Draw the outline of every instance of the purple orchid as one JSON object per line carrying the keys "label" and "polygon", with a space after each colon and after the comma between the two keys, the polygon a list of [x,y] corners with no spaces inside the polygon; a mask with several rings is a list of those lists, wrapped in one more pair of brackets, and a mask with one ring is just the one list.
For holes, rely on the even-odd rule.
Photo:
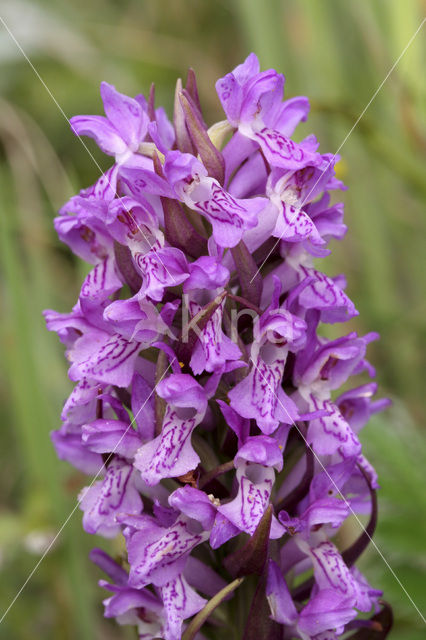
{"label": "purple orchid", "polygon": [[101,95],[106,116],[77,116],[72,118],[70,122],[74,133],[93,137],[98,145],[106,154],[115,156],[118,162],[124,158],[128,152],[133,153],[137,151],[140,144],[147,134],[149,118],[139,101],[118,92],[113,86],[103,81],[101,85]]}
{"label": "purple orchid", "polygon": [[[260,640],[289,638],[334,640],[358,625],[377,630],[379,622],[365,617],[379,608],[381,592],[374,590],[353,565],[375,533],[378,477],[361,450],[360,431],[373,414],[389,406],[386,399],[375,400],[374,369],[366,359],[367,346],[378,334],[359,336],[355,331],[326,339],[321,326],[353,320],[358,313],[345,290],[345,277],[324,275],[313,260],[329,255],[328,241],[344,237],[343,204],[331,199],[331,192],[345,189],[335,175],[336,156],[320,153],[314,135],[296,143],[292,138],[295,127],[308,116],[309,104],[305,96],[283,101],[284,77],[273,70],[261,71],[256,56],[252,55],[215,85],[227,119],[207,129],[202,115],[194,72],[190,70],[185,88],[177,83],[173,122],[154,103],[154,95],[127,97],[105,82],[100,86],[106,116],[77,116],[70,121],[74,133],[91,137],[115,163],[90,187],[68,200],[54,222],[60,239],[91,266],[71,313],[45,312],[46,324],[64,344],[74,387],[62,410],[62,426],[51,434],[58,456],[95,480],[80,491],[84,530],[107,538],[123,536],[125,549],[119,563],[97,548],[90,557],[109,577],[99,583],[111,595],[104,601],[106,617],[136,628],[139,639],[192,640],[223,638],[232,625],[244,639],[245,627]],[[370,517],[365,531],[348,549],[337,548],[335,536],[352,512]],[[245,579],[242,598],[231,597]]]}
{"label": "purple orchid", "polygon": [[207,402],[204,390],[192,377],[186,374],[172,374],[171,376],[157,385],[158,396],[168,402],[160,434],[155,438],[141,447],[135,455],[135,467],[141,471],[142,479],[149,484],[157,484],[162,478],[177,477],[196,468],[200,460],[191,443],[191,436],[193,431],[203,418],[206,410]]}
{"label": "purple orchid", "polygon": [[142,499],[135,484],[136,471],[123,460],[116,456],[110,463],[106,470],[104,479],[83,490],[79,499],[81,508],[84,512],[83,525],[86,531],[93,534],[98,533],[106,537],[115,537],[120,530],[120,526],[116,519],[116,514],[121,512],[130,513],[139,513],[143,507]]}
{"label": "purple orchid", "polygon": [[279,284],[275,290],[271,306],[258,318],[254,328],[254,340],[251,346],[250,357],[252,367],[250,372],[228,395],[231,401],[231,406],[242,416],[246,418],[255,418],[260,429],[268,435],[277,429],[280,423],[291,424],[300,418],[296,405],[285,393],[282,387],[282,380],[288,353],[299,350],[304,343],[306,325],[304,321],[294,316],[286,310],[279,307],[279,298],[280,288]]}
{"label": "purple orchid", "polygon": [[173,188],[179,199],[192,209],[199,212],[211,223],[213,230],[213,237],[217,244],[223,247],[235,247],[241,239],[245,230],[256,226],[260,212],[265,206],[266,202],[265,198],[257,198],[237,199],[229,193],[214,179],[208,176],[206,168],[193,156],[172,151],[167,154],[164,166],[164,172],[169,183]]}
{"label": "purple orchid", "polygon": [[[137,627],[139,639],[149,639],[155,637],[163,637],[169,640],[180,640],[183,621],[198,612],[207,603],[188,583],[184,573],[178,576],[159,588],[155,594],[145,588],[135,588],[129,585],[129,576],[119,565],[99,549],[94,549],[91,554],[92,560],[103,570],[107,573],[114,582],[110,583],[104,580],[99,581],[100,586],[114,594],[104,600],[105,612],[106,617],[115,618],[119,624],[132,624]],[[191,577],[193,572],[187,570]]]}

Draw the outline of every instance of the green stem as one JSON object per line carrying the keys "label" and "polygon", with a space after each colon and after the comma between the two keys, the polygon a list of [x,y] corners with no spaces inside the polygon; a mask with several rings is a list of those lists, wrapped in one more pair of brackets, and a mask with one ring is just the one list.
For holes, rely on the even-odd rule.
{"label": "green stem", "polygon": [[230,583],[217,593],[206,605],[193,619],[182,636],[182,640],[193,640],[200,629],[205,622],[212,613],[223,601],[227,596],[240,586],[244,579],[245,578],[238,578]]}

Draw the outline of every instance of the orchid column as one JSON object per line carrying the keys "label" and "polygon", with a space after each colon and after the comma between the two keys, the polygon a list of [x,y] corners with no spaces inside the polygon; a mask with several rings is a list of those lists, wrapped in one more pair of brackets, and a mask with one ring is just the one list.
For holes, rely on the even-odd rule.
{"label": "orchid column", "polygon": [[[74,133],[92,137],[114,163],[98,181],[65,204],[54,223],[60,239],[93,267],[82,285],[79,299],[69,314],[45,311],[48,329],[56,331],[65,346],[74,388],[63,409],[61,427],[51,435],[58,454],[90,477],[79,497],[85,531],[109,538],[120,536],[123,550],[116,559],[95,548],[91,558],[109,578],[99,582],[110,594],[104,602],[106,616],[136,627],[142,639],[214,638],[331,640],[354,628],[354,639],[370,628],[385,637],[391,625],[391,611],[354,565],[372,538],[377,518],[377,474],[363,455],[358,434],[371,415],[387,406],[388,400],[375,400],[374,368],[365,359],[367,345],[377,334],[346,333],[334,340],[324,338],[321,325],[347,322],[358,314],[345,292],[345,277],[330,278],[317,269],[316,259],[329,255],[328,242],[344,236],[343,207],[331,193],[344,188],[334,173],[335,156],[320,153],[314,135],[296,143],[291,137],[297,125],[306,119],[310,107],[305,96],[283,101],[284,77],[273,70],[260,72],[257,57],[253,54],[215,85],[227,119],[207,128],[201,111],[194,74],[190,70],[185,89],[178,81],[172,125],[162,108],[155,108],[154,95],[127,97],[105,82],[100,86],[106,116],[78,116],[70,120]],[[369,514],[369,524],[346,549],[337,547],[336,535],[349,514]]]}

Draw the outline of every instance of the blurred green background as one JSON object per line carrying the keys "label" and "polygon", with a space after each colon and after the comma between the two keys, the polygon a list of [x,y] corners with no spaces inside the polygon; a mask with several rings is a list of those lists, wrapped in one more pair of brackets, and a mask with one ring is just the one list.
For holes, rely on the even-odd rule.
{"label": "blurred green background", "polygon": [[[325,0],[214,0],[31,0],[2,0],[0,13],[66,115],[101,113],[99,82],[104,79],[131,95],[148,92],[151,81],[156,82],[157,100],[171,110],[175,79],[193,65],[197,73],[202,103],[209,124],[223,117],[214,90],[215,80],[241,62],[252,49],[259,55],[263,69],[272,65],[286,75],[286,97],[305,93],[312,101],[311,117],[299,135],[315,131],[323,151],[335,152],[425,16],[425,3],[414,0],[372,0],[368,2]],[[3,368],[0,374],[1,429],[0,441],[0,617],[75,504],[77,493],[86,479],[56,459],[48,433],[59,425],[59,410],[70,389],[62,348],[55,335],[46,332],[40,311],[46,307],[66,311],[75,303],[84,269],[56,239],[51,220],[59,206],[77,190],[92,183],[99,174],[95,163],[70,131],[66,120],[8,33],[0,23],[0,254],[2,311],[0,329]],[[392,396],[394,408],[370,423],[363,433],[364,449],[381,475],[380,524],[375,542],[420,610],[426,613],[426,525],[424,400],[425,288],[426,261],[424,204],[426,192],[424,164],[426,150],[425,25],[341,150],[340,175],[350,187],[345,196],[348,235],[322,266],[331,274],[346,272],[349,293],[361,313],[351,327],[361,332],[379,330],[382,341],[373,344],[368,355],[377,368],[382,395]],[[107,595],[95,585],[99,575],[86,556],[96,541],[81,530],[81,514],[77,510],[0,626],[0,638],[11,640],[32,638],[89,640],[135,637],[102,618],[101,598]],[[396,613],[394,639],[419,640],[425,637],[425,624],[375,549],[370,549],[361,564],[369,579],[384,590]],[[109,164],[89,141],[89,148],[103,168]]]}

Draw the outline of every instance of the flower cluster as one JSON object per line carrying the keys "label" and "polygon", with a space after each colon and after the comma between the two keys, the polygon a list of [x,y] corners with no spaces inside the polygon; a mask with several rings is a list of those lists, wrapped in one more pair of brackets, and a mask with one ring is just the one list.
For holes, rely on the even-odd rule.
{"label": "flower cluster", "polygon": [[[296,143],[291,137],[296,126],[307,118],[309,103],[304,96],[283,101],[284,77],[273,70],[261,72],[255,54],[216,83],[216,89],[227,119],[207,129],[201,110],[194,73],[190,70],[185,88],[178,81],[172,125],[163,109],[155,107],[154,95],[127,97],[105,82],[100,86],[105,116],[76,116],[70,121],[75,134],[93,137],[104,153],[113,157],[113,165],[96,183],[65,203],[54,223],[59,236],[75,254],[92,264],[72,313],[45,312],[48,329],[56,331],[66,348],[70,378],[76,384],[62,411],[62,427],[51,435],[59,457],[94,479],[80,494],[84,531],[110,538],[123,534],[123,554],[115,560],[97,548],[91,558],[110,578],[99,583],[112,594],[104,602],[106,616],[137,627],[140,639],[223,638],[227,615],[207,617],[219,602],[233,620],[246,620],[240,638],[292,638],[330,640],[357,626],[380,629],[380,595],[353,565],[373,535],[376,518],[377,475],[362,453],[358,433],[372,414],[386,407],[388,400],[373,400],[377,384],[362,379],[339,395],[335,392],[352,377],[375,372],[365,358],[367,345],[379,336],[352,332],[330,341],[321,334],[321,325],[346,322],[358,314],[346,293],[344,276],[328,277],[316,268],[314,260],[329,255],[328,242],[344,236],[343,206],[331,194],[344,187],[334,174],[335,156],[320,153],[314,135]],[[366,530],[344,551],[336,547],[335,536],[350,513],[371,515]],[[242,590],[244,598],[228,598],[234,587]],[[244,616],[235,616],[236,607],[243,607]],[[194,622],[184,622],[201,611]]]}

